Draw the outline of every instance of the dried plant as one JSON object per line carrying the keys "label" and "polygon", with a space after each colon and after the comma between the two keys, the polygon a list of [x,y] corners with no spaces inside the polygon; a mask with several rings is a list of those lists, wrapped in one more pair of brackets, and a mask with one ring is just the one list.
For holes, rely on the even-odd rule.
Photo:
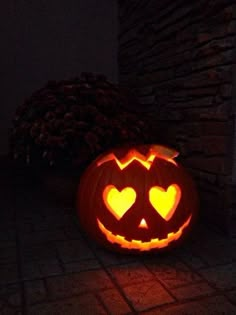
{"label": "dried plant", "polygon": [[125,144],[147,142],[149,136],[148,127],[143,118],[138,114],[127,110],[129,102],[138,102],[135,98],[128,96],[124,89],[108,81],[105,76],[88,73],[82,73],[79,77],[70,80],[56,81],[49,81],[46,86],[36,92],[20,106],[17,108],[13,122],[13,126],[10,133],[10,153],[15,159],[34,165],[76,166],[81,167],[91,162],[93,158],[108,148]]}

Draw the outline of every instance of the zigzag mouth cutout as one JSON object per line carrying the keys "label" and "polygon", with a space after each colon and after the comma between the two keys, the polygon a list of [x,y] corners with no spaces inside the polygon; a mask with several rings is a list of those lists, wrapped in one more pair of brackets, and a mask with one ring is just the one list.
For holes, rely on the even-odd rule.
{"label": "zigzag mouth cutout", "polygon": [[163,248],[169,245],[170,243],[179,239],[183,233],[183,231],[189,224],[191,220],[192,216],[191,214],[188,218],[180,228],[175,232],[168,233],[167,237],[163,239],[155,238],[147,242],[143,242],[139,240],[131,239],[133,240],[129,241],[123,236],[119,235],[115,235],[103,225],[99,219],[97,219],[98,226],[101,231],[106,237],[109,242],[114,244],[115,243],[121,246],[122,248],[139,250],[142,251],[148,251],[152,249],[159,248],[157,249]]}

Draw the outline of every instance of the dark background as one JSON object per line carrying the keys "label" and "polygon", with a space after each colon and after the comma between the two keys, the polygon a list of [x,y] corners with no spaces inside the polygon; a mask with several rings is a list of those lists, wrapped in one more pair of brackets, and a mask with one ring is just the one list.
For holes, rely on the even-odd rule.
{"label": "dark background", "polygon": [[113,0],[88,0],[84,1],[72,0],[67,1],[47,0],[28,1],[24,0],[10,0],[1,2],[0,19],[0,37],[1,41],[0,56],[0,155],[6,155],[8,148],[8,132],[15,109],[19,105],[36,90],[42,87],[49,80],[55,79],[59,80],[74,77],[84,71],[88,71],[105,74],[111,82],[117,82],[117,26],[118,22],[117,13],[117,3]]}

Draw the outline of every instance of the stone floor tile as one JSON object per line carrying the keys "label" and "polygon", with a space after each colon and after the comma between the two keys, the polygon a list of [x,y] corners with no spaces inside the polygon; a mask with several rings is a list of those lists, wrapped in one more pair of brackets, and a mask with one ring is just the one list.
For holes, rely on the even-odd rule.
{"label": "stone floor tile", "polygon": [[18,268],[16,264],[3,264],[5,265],[0,265],[0,285],[3,285],[9,283],[17,282],[19,280],[18,277]]}
{"label": "stone floor tile", "polygon": [[50,243],[42,243],[44,244],[30,245],[23,244],[21,252],[23,260],[25,261],[42,260],[55,260],[57,257],[57,252],[56,247],[54,244]]}
{"label": "stone floor tile", "polygon": [[33,281],[29,281],[25,282],[25,288],[26,300],[27,304],[30,304],[39,303],[47,300],[47,292],[43,280],[35,280]]}
{"label": "stone floor tile", "polygon": [[16,284],[12,284],[4,285],[0,287],[0,301],[2,301],[2,305],[7,303],[10,306],[15,308],[19,308],[21,305],[21,288],[19,284],[17,282]]}
{"label": "stone floor tile", "polygon": [[19,285],[20,284],[12,284],[8,285],[4,285],[3,287],[0,287],[0,314],[3,315],[20,314],[22,302],[21,299],[21,289]]}
{"label": "stone floor tile", "polygon": [[8,248],[4,248],[4,250],[1,250],[0,253],[0,264],[15,263],[17,262],[17,252],[16,247],[6,247]]}
{"label": "stone floor tile", "polygon": [[182,287],[176,288],[171,290],[171,292],[178,300],[182,300],[189,299],[201,296],[206,296],[214,293],[216,291],[206,283],[202,282],[200,283],[198,283],[189,285]]}
{"label": "stone floor tile", "polygon": [[70,240],[82,239],[81,232],[78,228],[74,223],[74,221],[72,222],[73,224],[64,226],[63,229],[67,239]]}
{"label": "stone floor tile", "polygon": [[3,228],[1,230],[0,237],[0,241],[3,242],[15,242],[16,238],[16,232],[14,228],[13,227],[7,228],[5,227],[7,226],[3,226]]}
{"label": "stone floor tile", "polygon": [[211,247],[204,246],[204,250],[203,248],[202,251],[198,253],[199,256],[211,266],[213,267],[222,264],[227,264],[232,262],[236,260],[236,251],[229,244],[225,244],[217,248],[217,246]]}
{"label": "stone floor tile", "polygon": [[117,290],[112,288],[113,289],[110,289],[99,292],[99,296],[100,296],[103,302],[110,313],[110,314],[115,315],[122,315],[131,312],[131,310],[128,304]]}
{"label": "stone floor tile", "polygon": [[76,274],[68,274],[64,276],[48,278],[46,281],[50,294],[53,298],[62,297],[66,297],[76,295],[87,292],[91,292],[91,291],[109,288],[114,287],[111,281],[107,275],[103,270],[90,270],[92,271],[87,271]]}
{"label": "stone floor tile", "polygon": [[85,259],[87,260],[82,260],[74,262],[71,262],[64,264],[64,268],[66,273],[75,272],[87,271],[88,270],[99,269],[102,267],[96,259]]}
{"label": "stone floor tile", "polygon": [[9,200],[5,203],[4,204],[5,198],[7,196],[3,195],[5,196],[0,196],[2,204],[1,207],[2,209],[3,207],[7,210],[5,211],[1,211],[0,216],[0,225],[3,226],[10,225],[14,224],[15,216],[15,212],[14,207],[9,207],[10,203]]}
{"label": "stone floor tile", "polygon": [[[195,255],[199,257],[209,265],[213,266],[230,263],[236,259],[236,246],[234,246],[233,242],[230,238],[219,235],[215,232],[210,230],[204,232],[204,235],[191,244],[191,250]],[[201,245],[204,243],[204,246]]]}
{"label": "stone floor tile", "polygon": [[23,315],[23,314],[20,309],[13,308],[8,305],[4,305],[2,309],[0,309],[1,313],[0,314],[3,315]]}
{"label": "stone floor tile", "polygon": [[63,263],[66,263],[76,261],[83,259],[95,258],[93,254],[87,245],[83,240],[68,240],[70,241],[61,242],[57,242],[57,248],[60,258]]}
{"label": "stone floor tile", "polygon": [[226,289],[231,289],[236,287],[236,261],[235,263],[223,265],[215,267],[206,268],[199,271],[204,278],[218,288],[223,290]]}
{"label": "stone floor tile", "polygon": [[137,261],[137,259],[135,256],[113,252],[106,249],[100,248],[96,248],[96,252],[99,257],[99,258],[105,266],[109,266],[121,264],[129,263]]}
{"label": "stone floor tile", "polygon": [[191,239],[191,248],[197,248],[200,250],[201,250],[203,242],[204,239],[204,244],[211,245],[217,244],[217,246],[220,246],[225,243],[225,239],[221,232],[220,234],[215,230],[214,230],[212,226],[208,226],[207,224],[202,224],[204,223],[200,222],[196,225],[194,234],[192,234]]}
{"label": "stone floor tile", "polygon": [[224,297],[220,296],[215,297],[210,297],[196,301],[189,302],[185,303],[182,303],[178,305],[168,306],[164,308],[158,309],[158,308],[142,313],[144,315],[236,315],[236,307],[229,302]]}
{"label": "stone floor tile", "polygon": [[[166,255],[136,256],[119,254],[105,249],[89,240],[85,239],[78,225],[78,220],[74,209],[68,209],[49,204],[46,199],[42,199],[40,194],[36,197],[23,188],[18,197],[12,195],[6,203],[7,207],[0,214],[0,227],[1,231],[0,240],[0,315],[6,315],[26,313],[30,315],[57,314],[62,315],[133,314],[132,309],[136,309],[137,314],[182,315],[224,315],[236,314],[235,288],[236,284],[236,241],[231,241],[202,226],[198,232],[194,234],[189,242]],[[24,283],[19,283],[18,272],[18,267],[22,270]],[[27,312],[22,309],[22,303],[23,293],[25,293]],[[21,266],[17,266],[16,253],[20,249]],[[125,296],[121,295],[114,283],[115,281]],[[16,251],[16,244],[21,246]],[[110,275],[106,273],[107,267]]]}
{"label": "stone floor tile", "polygon": [[58,260],[47,260],[41,261],[33,260],[35,261],[30,261],[26,262],[22,265],[22,269],[23,279],[26,280],[31,280],[39,278],[42,278],[50,276],[58,275],[62,274],[63,271]]}
{"label": "stone floor tile", "polygon": [[37,244],[45,242],[45,243],[51,241],[61,241],[66,240],[66,236],[63,230],[64,229],[51,229],[49,230],[39,231],[31,233],[24,234],[21,239],[22,239],[23,243],[30,244]]}
{"label": "stone floor tile", "polygon": [[45,217],[43,217],[43,220],[39,221],[33,222],[33,229],[34,231],[49,230],[52,226],[53,228],[54,229],[59,229],[67,227],[71,227],[73,223],[73,219],[71,215],[66,215],[60,214],[62,215],[55,215],[49,214]]}
{"label": "stone floor tile", "polygon": [[206,262],[203,261],[202,258],[193,254],[188,250],[182,250],[181,248],[177,251],[176,255],[180,260],[190,267],[196,270],[203,268],[207,266]]}
{"label": "stone floor tile", "polygon": [[118,265],[110,267],[109,266],[109,270],[113,276],[121,286],[125,286],[125,285],[138,283],[143,282],[154,279],[154,276],[147,269],[142,263],[131,263],[129,264]]}
{"label": "stone floor tile", "polygon": [[21,236],[29,233],[33,233],[33,226],[31,220],[30,221],[26,220],[27,221],[18,221],[17,224],[17,231],[20,236],[21,237],[23,237]]}
{"label": "stone floor tile", "polygon": [[37,261],[29,261],[31,262],[26,262],[22,264],[22,274],[23,280],[31,280],[41,278],[42,276],[39,266]]}
{"label": "stone floor tile", "polygon": [[137,312],[145,310],[153,307],[162,305],[168,303],[174,302],[174,298],[156,281],[154,280],[148,282],[136,284],[122,288],[127,298],[133,306],[134,308]]}
{"label": "stone floor tile", "polygon": [[150,271],[161,281],[169,288],[174,288],[200,281],[201,279],[198,274],[193,271],[180,261],[170,254],[169,256],[158,257],[154,259],[145,260],[145,264]]}
{"label": "stone floor tile", "polygon": [[108,315],[104,308],[99,302],[92,294],[87,294],[89,295],[84,295],[73,298],[66,299],[53,302],[44,304],[39,304],[28,307],[28,315],[85,315]]}
{"label": "stone floor tile", "polygon": [[230,301],[236,305],[236,289],[232,290],[226,293],[226,295],[230,300]]}
{"label": "stone floor tile", "polygon": [[16,240],[12,241],[1,241],[0,239],[0,250],[5,250],[5,248],[16,247]]}
{"label": "stone floor tile", "polygon": [[48,260],[44,261],[38,261],[38,264],[42,277],[46,277],[61,274],[63,271],[62,266],[60,264],[58,260],[51,260],[47,261]]}

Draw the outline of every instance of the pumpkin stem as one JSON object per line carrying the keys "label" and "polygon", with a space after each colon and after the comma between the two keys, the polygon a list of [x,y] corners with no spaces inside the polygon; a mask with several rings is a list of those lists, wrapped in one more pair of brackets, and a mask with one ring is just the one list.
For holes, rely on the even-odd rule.
{"label": "pumpkin stem", "polygon": [[171,148],[164,146],[155,144],[151,146],[150,151],[150,152],[158,155],[168,159],[172,159],[178,156],[179,154],[179,152]]}

